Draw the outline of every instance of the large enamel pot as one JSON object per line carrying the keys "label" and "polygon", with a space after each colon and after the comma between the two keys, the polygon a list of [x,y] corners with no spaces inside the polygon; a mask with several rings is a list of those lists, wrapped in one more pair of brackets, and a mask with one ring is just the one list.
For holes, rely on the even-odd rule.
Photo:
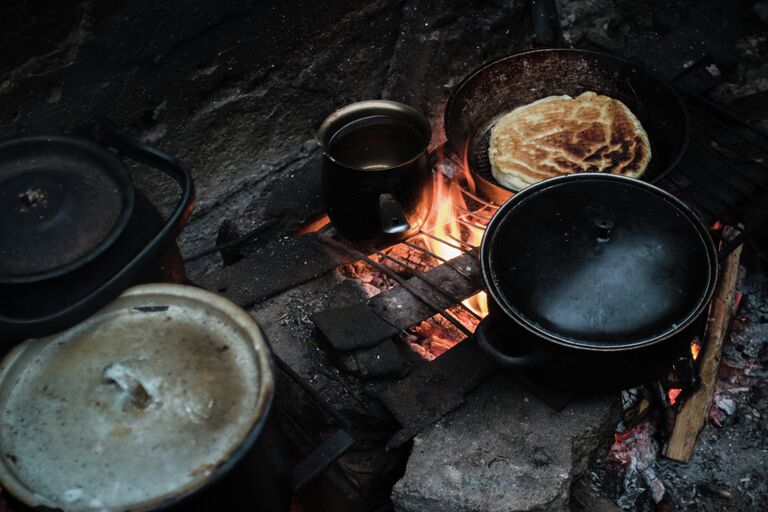
{"label": "large enamel pot", "polygon": [[247,312],[222,297],[194,287],[165,284],[151,284],[130,288],[103,309],[66,331],[46,338],[30,339],[16,346],[0,363],[0,486],[14,504],[14,510],[40,510],[126,512],[207,512],[212,510],[286,512],[290,507],[292,455],[272,409],[275,386],[270,347],[259,326]]}
{"label": "large enamel pot", "polygon": [[600,174],[579,174],[548,180],[525,189],[506,202],[490,221],[481,246],[482,272],[489,297],[490,313],[477,328],[476,337],[479,346],[502,366],[525,372],[534,379],[565,388],[594,391],[625,388],[655,379],[670,369],[676,358],[689,352],[692,339],[700,332],[717,282],[718,267],[715,247],[709,232],[691,209],[674,197],[653,185],[629,178]]}

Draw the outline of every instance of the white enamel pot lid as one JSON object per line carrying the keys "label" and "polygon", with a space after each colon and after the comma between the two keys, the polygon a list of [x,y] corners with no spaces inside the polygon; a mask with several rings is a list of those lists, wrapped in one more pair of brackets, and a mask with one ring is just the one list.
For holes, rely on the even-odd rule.
{"label": "white enamel pot lid", "polygon": [[156,284],[133,287],[97,314],[69,330],[50,337],[30,340],[16,347],[0,364],[0,485],[26,504],[72,511],[138,511],[159,508],[190,494],[227,470],[255,440],[268,413],[274,388],[269,348],[260,328],[246,311],[218,295],[189,286]]}

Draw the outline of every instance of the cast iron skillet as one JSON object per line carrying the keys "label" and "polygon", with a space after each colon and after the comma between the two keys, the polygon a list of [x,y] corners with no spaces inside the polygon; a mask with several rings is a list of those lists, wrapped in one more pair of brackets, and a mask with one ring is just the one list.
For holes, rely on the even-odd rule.
{"label": "cast iron skillet", "polygon": [[629,61],[604,53],[560,47],[562,36],[553,0],[533,0],[534,25],[533,42],[536,49],[515,54],[487,64],[473,72],[460,83],[448,101],[445,116],[445,128],[448,145],[461,161],[465,161],[475,180],[479,192],[500,205],[516,191],[500,185],[492,176],[488,153],[490,131],[498,118],[516,108],[547,96],[567,94],[574,97],[589,90],[620,100],[636,115],[647,132],[651,143],[652,158],[642,179],[653,183],[658,181],[676,165],[686,149],[688,140],[688,117],[685,107],[671,86],[648,70]]}

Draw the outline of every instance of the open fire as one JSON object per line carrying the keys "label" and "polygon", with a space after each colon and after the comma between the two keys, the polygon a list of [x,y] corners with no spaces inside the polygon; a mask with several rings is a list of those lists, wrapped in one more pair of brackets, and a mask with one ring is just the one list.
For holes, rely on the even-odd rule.
{"label": "open fire", "polygon": [[[466,172],[466,167],[461,167],[451,180],[446,174],[447,164],[441,155],[437,169],[432,212],[426,226],[426,231],[443,240],[455,240],[463,247],[479,248],[486,227],[494,211],[490,206],[471,210],[463,192],[462,182],[470,192],[474,192],[474,184],[470,173]],[[459,256],[464,252],[456,246],[451,246],[431,238],[423,237],[428,249],[447,261]],[[486,292],[480,292],[461,303],[482,319],[488,314],[487,297]]]}
{"label": "open fire", "polygon": [[[420,233],[409,239],[371,255],[371,259],[406,278],[415,272],[423,272],[442,264],[452,265],[451,261],[467,253],[478,253],[485,228],[496,210],[495,206],[474,199],[474,183],[465,168],[445,159],[439,150],[438,162],[435,167],[432,209]],[[465,338],[466,333],[440,315],[435,316],[412,327],[404,337],[414,351],[429,361],[439,356]],[[459,301],[445,311],[462,324],[468,332],[473,332],[478,322],[488,314],[487,295],[481,291]],[[369,264],[359,261],[340,268],[343,275],[360,280],[371,296],[390,288],[396,284],[392,278]],[[395,261],[407,263],[407,267]],[[457,273],[464,271],[454,267]]]}

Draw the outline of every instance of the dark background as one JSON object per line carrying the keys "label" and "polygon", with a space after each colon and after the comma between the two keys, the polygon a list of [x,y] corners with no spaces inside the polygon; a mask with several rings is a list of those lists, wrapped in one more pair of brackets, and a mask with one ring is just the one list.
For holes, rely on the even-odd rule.
{"label": "dark background", "polygon": [[[197,209],[182,239],[182,251],[188,256],[213,245],[224,222],[230,238],[276,219],[260,240],[289,234],[306,216],[322,208],[317,189],[317,153],[313,133],[330,111],[355,100],[384,97],[407,102],[429,114],[435,126],[435,145],[442,140],[441,113],[450,91],[463,76],[484,62],[529,46],[528,2],[519,0],[493,1],[439,0],[316,1],[172,0],[161,2],[113,0],[5,1],[0,7],[0,137],[22,132],[69,130],[88,123],[98,114],[107,115],[128,132],[175,154],[192,168],[198,191]],[[764,1],[561,0],[559,4],[568,39],[575,42],[591,40],[649,65],[670,78],[707,53],[728,62],[725,83],[709,93],[757,123],[767,117],[768,70],[766,66],[768,3]],[[139,171],[135,176],[163,206],[172,204],[172,187]],[[193,278],[218,264],[214,257],[189,265]]]}

